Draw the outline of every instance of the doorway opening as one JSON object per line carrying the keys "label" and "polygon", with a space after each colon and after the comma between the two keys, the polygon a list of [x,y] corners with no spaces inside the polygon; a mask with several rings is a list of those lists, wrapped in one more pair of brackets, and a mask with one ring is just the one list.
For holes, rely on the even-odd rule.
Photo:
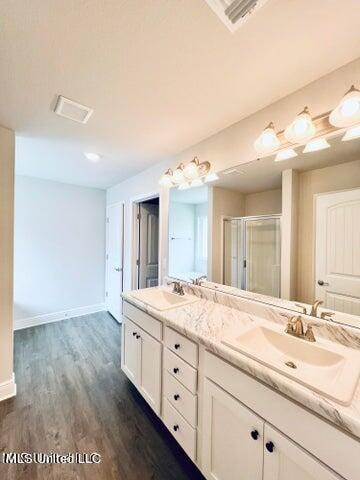
{"label": "doorway opening", "polygon": [[136,204],[136,246],[135,250],[136,254],[136,267],[135,271],[136,285],[137,289],[154,287],[159,285],[159,196],[141,201]]}

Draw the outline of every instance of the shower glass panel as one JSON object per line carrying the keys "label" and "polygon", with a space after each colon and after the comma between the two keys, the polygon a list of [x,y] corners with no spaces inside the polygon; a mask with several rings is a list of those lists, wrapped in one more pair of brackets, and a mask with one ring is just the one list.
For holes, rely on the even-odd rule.
{"label": "shower glass panel", "polygon": [[245,289],[249,291],[259,293],[276,297],[280,297],[280,276],[281,242],[280,218],[276,217],[268,218],[244,219],[245,255]]}
{"label": "shower glass panel", "polygon": [[242,281],[242,242],[241,244],[242,236],[242,222],[240,219],[224,220],[224,258],[223,281],[225,285],[231,286],[239,288],[243,288]]}

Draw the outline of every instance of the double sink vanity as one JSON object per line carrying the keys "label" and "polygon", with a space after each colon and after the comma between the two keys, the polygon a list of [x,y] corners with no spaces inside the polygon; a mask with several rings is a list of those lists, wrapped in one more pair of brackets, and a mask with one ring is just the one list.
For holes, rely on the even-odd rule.
{"label": "double sink vanity", "polygon": [[356,480],[360,478],[360,388],[358,383],[360,372],[360,331],[302,314],[296,315],[285,309],[195,285],[175,282],[174,288],[165,286],[123,293],[122,369],[187,454],[208,480],[332,480],[339,479]]}

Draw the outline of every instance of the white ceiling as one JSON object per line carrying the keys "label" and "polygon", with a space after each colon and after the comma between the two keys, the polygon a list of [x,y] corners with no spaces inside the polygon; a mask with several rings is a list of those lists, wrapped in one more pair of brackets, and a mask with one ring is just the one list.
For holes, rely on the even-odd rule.
{"label": "white ceiling", "polygon": [[[204,0],[51,0],[1,0],[0,8],[0,123],[16,130],[18,136],[17,153],[17,172],[61,181],[104,188],[114,184],[169,156],[176,154],[195,143],[360,56],[359,28],[360,14],[359,0],[270,0],[235,33],[230,33]],[[91,107],[96,110],[86,126],[56,116],[52,111],[57,93]],[[95,164],[84,159],[82,151],[96,151],[104,157]]]}

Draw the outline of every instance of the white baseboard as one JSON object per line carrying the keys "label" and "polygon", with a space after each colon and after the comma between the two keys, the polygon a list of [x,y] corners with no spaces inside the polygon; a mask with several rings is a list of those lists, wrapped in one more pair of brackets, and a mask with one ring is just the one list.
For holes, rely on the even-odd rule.
{"label": "white baseboard", "polygon": [[7,399],[16,395],[16,388],[15,377],[14,372],[12,378],[12,379],[6,382],[0,383],[0,401]]}
{"label": "white baseboard", "polygon": [[41,315],[18,320],[14,320],[14,330],[18,330],[39,325],[60,321],[66,319],[73,318],[102,311],[106,310],[105,309],[105,303],[100,303],[102,304],[98,304],[75,308],[64,311]]}

